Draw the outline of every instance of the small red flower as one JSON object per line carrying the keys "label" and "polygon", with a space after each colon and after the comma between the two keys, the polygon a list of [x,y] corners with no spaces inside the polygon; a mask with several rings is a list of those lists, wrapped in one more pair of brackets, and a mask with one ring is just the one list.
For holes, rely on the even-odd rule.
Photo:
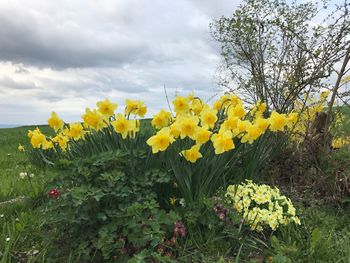
{"label": "small red flower", "polygon": [[55,188],[51,189],[48,193],[49,197],[54,198],[58,198],[61,194],[62,193]]}

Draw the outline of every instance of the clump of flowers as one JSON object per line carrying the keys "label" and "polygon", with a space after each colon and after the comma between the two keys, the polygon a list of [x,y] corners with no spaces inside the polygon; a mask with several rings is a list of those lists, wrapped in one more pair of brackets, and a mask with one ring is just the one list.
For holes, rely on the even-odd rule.
{"label": "clump of flowers", "polygon": [[[221,154],[235,148],[235,140],[251,144],[269,129],[274,132],[283,131],[297,121],[296,113],[286,114],[272,113],[268,119],[263,116],[267,106],[259,101],[250,109],[246,108],[241,100],[234,93],[227,93],[211,105],[207,104],[202,100],[192,94],[186,97],[177,96],[173,101],[175,117],[169,111],[163,110],[153,116],[151,123],[158,131],[146,141],[152,148],[153,153],[164,151],[177,140],[182,140],[188,138],[193,142],[189,149],[183,149],[178,153],[188,161],[194,163],[202,157],[201,146],[210,141],[214,147],[215,154]],[[110,127],[124,139],[133,138],[140,129],[140,122],[136,117],[144,117],[148,109],[143,101],[126,99],[124,112],[115,114],[118,105],[106,99],[96,103],[97,109],[87,108],[82,116],[83,123],[66,123],[53,111],[48,121],[49,126],[54,129],[57,134],[53,137],[49,137],[42,133],[39,128],[28,132],[32,147],[44,150],[51,149],[65,151],[69,148],[71,143],[85,138],[87,134]]]}
{"label": "clump of flowers", "polygon": [[[80,140],[84,140],[87,134],[94,132],[98,132],[103,129],[111,126],[115,133],[120,134],[124,140],[129,137],[134,137],[140,128],[140,121],[134,118],[137,116],[144,117],[147,111],[147,107],[142,101],[126,99],[126,105],[124,113],[115,114],[118,105],[106,99],[103,101],[98,101],[96,104],[97,108],[95,109],[86,108],[85,113],[81,116],[83,121],[82,123],[77,122],[67,124],[59,117],[57,113],[52,112],[47,124],[57,133],[52,137],[47,136],[41,132],[39,128],[27,131],[33,148],[45,150],[53,149],[55,150],[59,149],[65,151],[69,148],[70,144]],[[20,145],[18,148],[20,151],[24,151],[24,147]]]}
{"label": "clump of flowers", "polygon": [[253,230],[260,231],[269,226],[272,230],[276,230],[281,225],[287,225],[291,223],[300,224],[300,220],[296,215],[296,211],[290,199],[285,196],[281,195],[278,188],[273,188],[267,185],[258,185],[247,179],[246,182],[239,185],[230,185],[227,189],[226,197],[228,202],[233,204],[238,213],[242,215],[245,221],[250,227]]}
{"label": "clump of flowers", "polygon": [[176,244],[177,242],[177,238],[185,237],[187,233],[187,230],[185,226],[182,221],[178,221],[174,223],[174,225],[173,234],[171,238],[166,240],[157,246],[157,252],[162,255],[169,257],[172,257],[172,250]]}
{"label": "clump of flowers", "polygon": [[267,131],[268,129],[274,132],[280,131],[284,131],[286,127],[290,126],[296,123],[297,119],[296,113],[286,114],[280,114],[274,111],[269,118],[264,118],[264,113],[266,109],[266,105],[260,102],[256,103],[251,110],[245,108],[242,101],[234,93],[227,93],[211,105],[207,104],[199,98],[192,94],[186,97],[181,96],[177,96],[173,101],[175,116],[172,116],[170,112],[163,110],[155,114],[151,123],[159,131],[147,141],[147,144],[152,147],[152,152],[155,153],[166,150],[169,146],[177,140],[182,140],[188,138],[193,142],[191,148],[180,151],[180,155],[188,161],[194,163],[204,155],[200,152],[202,145],[211,141],[216,154],[221,154],[235,148],[234,140],[239,140],[243,143],[247,143],[251,144]]}
{"label": "clump of flowers", "polygon": [[34,178],[34,173],[27,174],[29,173],[25,172],[20,172],[19,175],[20,179],[30,178],[28,179],[33,178]]}

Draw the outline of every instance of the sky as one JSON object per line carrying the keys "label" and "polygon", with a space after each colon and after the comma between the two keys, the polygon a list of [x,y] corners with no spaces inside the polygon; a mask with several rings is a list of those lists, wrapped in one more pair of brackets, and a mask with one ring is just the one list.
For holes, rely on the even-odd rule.
{"label": "sky", "polygon": [[57,112],[66,122],[79,121],[86,107],[94,108],[96,102],[108,98],[119,105],[119,113],[123,110],[126,98],[143,100],[148,106],[148,118],[167,105],[164,89],[164,84],[171,101],[177,93],[186,95],[193,91],[197,95],[207,99],[221,92],[216,83],[215,74],[220,63],[220,46],[210,35],[209,23],[222,16],[230,16],[240,1],[228,0],[154,0],[150,1],[134,0],[64,0],[58,1],[36,0],[0,0],[0,124],[18,124],[22,125],[46,123],[51,111]]}

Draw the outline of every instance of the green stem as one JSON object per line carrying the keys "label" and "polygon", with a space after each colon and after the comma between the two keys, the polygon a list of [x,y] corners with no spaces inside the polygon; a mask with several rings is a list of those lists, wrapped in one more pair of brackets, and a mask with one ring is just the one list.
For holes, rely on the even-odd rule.
{"label": "green stem", "polygon": [[135,176],[135,171],[134,158],[134,154],[132,140],[128,135],[128,139],[130,151],[130,155],[131,167],[132,175]]}

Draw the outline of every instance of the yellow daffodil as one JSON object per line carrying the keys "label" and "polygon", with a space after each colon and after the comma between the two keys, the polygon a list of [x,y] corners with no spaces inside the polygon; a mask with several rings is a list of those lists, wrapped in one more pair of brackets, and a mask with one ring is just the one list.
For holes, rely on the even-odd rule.
{"label": "yellow daffodil", "polygon": [[229,116],[223,123],[221,126],[225,129],[233,131],[234,130],[237,128],[237,123],[238,125],[239,118],[235,116]]}
{"label": "yellow daffodil", "polygon": [[189,112],[190,108],[189,103],[190,101],[188,97],[176,96],[177,97],[173,100],[174,110],[177,114],[185,114]]}
{"label": "yellow daffodil", "polygon": [[200,149],[200,145],[195,145],[190,148],[191,149],[181,151],[181,153],[180,154],[188,161],[192,163],[195,163],[198,159],[202,157],[202,155],[199,151]]}
{"label": "yellow daffodil", "polygon": [[47,150],[53,148],[54,146],[51,140],[47,140],[43,141],[42,145],[42,149]]}
{"label": "yellow daffodil", "polygon": [[201,112],[204,106],[204,103],[198,98],[194,98],[191,102],[190,108],[193,113],[198,116]]}
{"label": "yellow daffodil", "polygon": [[289,113],[287,116],[287,126],[290,128],[297,123],[298,119],[298,113],[294,112],[293,113]]}
{"label": "yellow daffodil", "polygon": [[242,104],[238,103],[240,104],[237,104],[234,108],[230,108],[228,111],[228,115],[230,116],[234,116],[239,118],[243,118],[246,114],[245,110]]}
{"label": "yellow daffodil", "polygon": [[196,116],[188,116],[177,120],[178,126],[180,131],[180,135],[181,139],[188,137],[193,138],[195,134],[199,120]]}
{"label": "yellow daffodil", "polygon": [[23,152],[25,151],[25,149],[23,145],[21,144],[19,144],[18,149],[18,151]]}
{"label": "yellow daffodil", "polygon": [[215,154],[220,154],[224,152],[228,151],[235,148],[235,146],[232,139],[232,133],[229,131],[223,131],[225,132],[220,132],[216,134],[212,135],[211,140],[212,140],[215,151]]}
{"label": "yellow daffodil", "polygon": [[110,100],[106,98],[104,101],[100,101],[96,103],[97,107],[98,107],[98,111],[102,113],[104,115],[108,117],[114,115],[114,111],[116,110],[118,105],[109,101]]}
{"label": "yellow daffodil", "polygon": [[157,114],[155,114],[151,122],[152,126],[156,128],[156,129],[160,129],[164,127],[168,126],[171,120],[171,113],[167,111],[163,110],[162,110]]}
{"label": "yellow daffodil", "polygon": [[141,116],[139,117],[144,117],[147,112],[147,108],[143,101],[138,100],[134,100],[126,99],[126,106],[125,113],[128,117],[131,114]]}
{"label": "yellow daffodil", "polygon": [[257,109],[258,112],[264,113],[266,111],[266,107],[267,107],[265,103],[260,103]]}
{"label": "yellow daffodil", "polygon": [[86,108],[85,114],[81,116],[84,122],[84,124],[87,128],[91,128],[97,131],[98,131],[107,126],[106,122],[105,122],[106,120],[103,114],[95,109],[91,111],[89,108]]}
{"label": "yellow daffodil", "polygon": [[52,141],[58,144],[63,151],[65,151],[67,149],[69,140],[69,137],[63,133],[59,133],[61,134],[57,134],[53,139],[52,137]]}
{"label": "yellow daffodil", "polygon": [[218,118],[217,117],[217,110],[213,109],[205,109],[201,112],[200,117],[202,127],[203,126],[208,126],[209,128],[213,128]]}
{"label": "yellow daffodil", "polygon": [[211,133],[210,131],[203,127],[197,127],[197,128],[194,135],[193,134],[193,139],[195,140],[197,145],[201,145],[205,143],[210,140]]}
{"label": "yellow daffodil", "polygon": [[69,126],[69,132],[68,130],[67,135],[71,138],[75,140],[78,140],[85,136],[83,135],[85,134],[84,129],[81,123],[71,123]]}
{"label": "yellow daffodil", "polygon": [[30,139],[33,135],[33,131],[29,130],[28,131],[27,135]]}
{"label": "yellow daffodil", "polygon": [[64,124],[63,120],[59,118],[57,114],[54,111],[53,113],[52,111],[51,116],[48,120],[48,125],[56,131],[54,132],[56,132],[61,129],[63,128]]}
{"label": "yellow daffodil", "polygon": [[236,135],[237,135],[241,134],[245,132],[250,128],[252,124],[247,120],[242,121],[242,120],[239,119],[237,123],[236,129],[233,130],[233,134]]}
{"label": "yellow daffodil", "polygon": [[280,114],[274,111],[271,115],[269,119],[269,121],[270,127],[269,127],[271,131],[284,131],[284,128],[287,124],[287,119],[285,114]]}
{"label": "yellow daffodil", "polygon": [[267,119],[261,118],[256,118],[254,121],[254,125],[258,126],[261,130],[261,131],[265,132],[269,125],[269,121]]}
{"label": "yellow daffodil", "polygon": [[138,132],[139,127],[138,122],[135,120],[127,120],[124,115],[120,114],[117,114],[116,117],[115,121],[112,121],[111,124],[116,132],[122,135],[122,138],[125,139],[129,134]]}
{"label": "yellow daffodil", "polygon": [[176,121],[170,125],[171,133],[171,134],[174,138],[178,138],[179,137],[181,133],[180,128],[180,124],[179,126],[180,122],[178,121]]}
{"label": "yellow daffodil", "polygon": [[242,143],[249,142],[247,143],[251,144],[259,137],[260,137],[263,132],[259,127],[260,126],[255,125],[251,125],[247,128],[246,133],[242,138],[241,141]]}
{"label": "yellow daffodil", "polygon": [[152,147],[152,153],[156,153],[160,151],[165,151],[169,146],[175,140],[173,136],[171,135],[171,131],[169,127],[165,127],[157,132],[157,134],[149,138],[146,143],[150,146]]}
{"label": "yellow daffodil", "polygon": [[31,134],[31,144],[33,148],[40,148],[42,144],[46,141],[46,136],[40,132],[39,128],[36,128]]}

